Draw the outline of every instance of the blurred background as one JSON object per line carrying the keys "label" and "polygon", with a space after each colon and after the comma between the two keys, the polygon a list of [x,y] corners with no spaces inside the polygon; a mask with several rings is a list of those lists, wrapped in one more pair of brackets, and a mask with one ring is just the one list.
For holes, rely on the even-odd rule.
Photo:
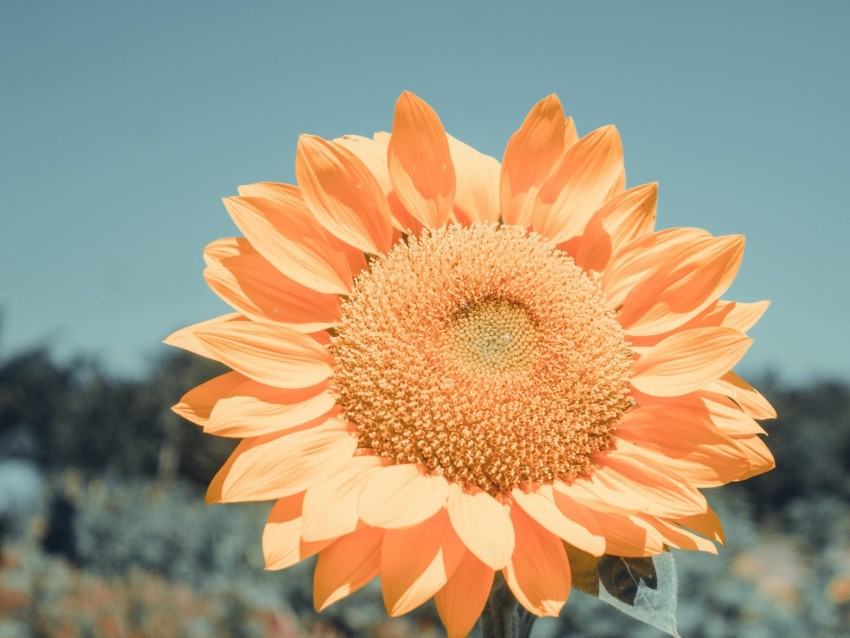
{"label": "blurred background", "polygon": [[[757,340],[738,370],[772,401],[780,417],[767,425],[776,471],[708,494],[727,527],[728,544],[717,557],[679,552],[679,630],[686,638],[836,637],[850,631],[850,344],[845,333],[850,307],[848,148],[850,141],[850,85],[846,81],[850,4],[617,2],[463,3],[206,3],[23,2],[0,0],[0,567],[0,638],[39,636],[441,636],[432,606],[389,621],[372,586],[318,616],[312,609],[309,563],[280,573],[264,572],[259,540],[268,505],[203,506],[203,488],[232,447],[232,442],[207,436],[169,411],[185,391],[220,372],[216,364],[164,348],[159,341],[178,328],[228,311],[203,283],[201,252],[207,242],[237,233],[218,200],[246,182],[291,181],[298,134],[337,135],[390,129],[394,100],[409,89],[433,105],[450,133],[496,158],[533,103],[555,91],[582,133],[615,122],[624,140],[628,185],[660,182],[658,227],[701,226],[716,234],[747,234],[745,261],[728,298],[743,301],[773,300],[769,312],[750,333]],[[537,622],[535,636],[654,637],[658,634],[575,592],[560,619]]]}

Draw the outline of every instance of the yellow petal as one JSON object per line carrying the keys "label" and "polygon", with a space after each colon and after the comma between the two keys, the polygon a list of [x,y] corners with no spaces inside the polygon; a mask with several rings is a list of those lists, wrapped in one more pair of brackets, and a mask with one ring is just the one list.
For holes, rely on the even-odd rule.
{"label": "yellow petal", "polygon": [[417,525],[400,529],[390,529],[385,532],[382,548],[380,569],[384,604],[389,615],[394,617],[406,613],[420,605],[443,588],[457,567],[466,550],[450,525],[446,509],[441,509],[431,518]]}
{"label": "yellow petal", "polygon": [[266,568],[272,570],[284,569],[301,561],[313,555],[328,545],[330,541],[315,543],[306,542],[302,540],[300,535],[301,521],[301,505],[303,501],[303,492],[282,498],[277,501],[270,514],[263,532],[262,545]]}
{"label": "yellow petal", "polygon": [[593,514],[606,537],[606,554],[627,557],[643,557],[656,555],[665,550],[665,541],[659,532],[645,521],[634,515],[628,515],[617,513],[607,513],[594,511]]}
{"label": "yellow petal", "polygon": [[602,276],[600,283],[604,293],[613,307],[618,307],[635,285],[646,277],[648,272],[662,261],[661,256],[680,247],[711,237],[706,230],[690,228],[672,228],[639,237],[621,246],[615,250]]}
{"label": "yellow petal", "polygon": [[634,240],[649,234],[653,231],[656,216],[657,198],[657,183],[650,183],[631,188],[608,200],[596,214],[611,239],[612,247],[616,249]]}
{"label": "yellow petal", "polygon": [[359,501],[359,514],[363,521],[372,526],[386,528],[399,528],[417,524],[431,517],[445,505],[448,495],[448,484],[442,476],[425,474],[423,468],[410,464],[398,464],[379,468],[363,486]]}
{"label": "yellow petal", "polygon": [[517,538],[515,549],[510,561],[503,571],[504,577],[516,599],[529,611],[539,616],[558,616],[569,594],[571,585],[571,571],[564,546],[560,539],[540,526],[519,507],[513,507],[510,511]]}
{"label": "yellow petal", "polygon": [[560,243],[581,234],[594,213],[611,197],[619,193],[624,182],[623,152],[619,135],[615,127],[606,125],[582,138],[566,152],[552,172],[541,186],[533,206],[532,225],[535,231],[556,243]]}
{"label": "yellow petal", "polygon": [[211,327],[217,327],[229,322],[239,322],[243,323],[248,321],[245,317],[238,313],[230,313],[225,315],[201,322],[190,325],[174,332],[163,340],[165,344],[182,349],[207,358],[216,359],[216,355],[198,338],[197,333]]}
{"label": "yellow petal", "polygon": [[314,606],[319,613],[333,603],[345,597],[364,586],[377,576],[380,568],[381,550],[384,534],[384,530],[368,527],[364,527],[352,533],[338,539],[321,551],[315,568],[313,588]]}
{"label": "yellow petal", "polygon": [[215,405],[222,397],[232,393],[237,388],[248,380],[241,374],[234,372],[229,372],[212,379],[196,387],[183,395],[179,403],[172,407],[172,410],[184,418],[200,426],[205,426]]}
{"label": "yellow petal", "polygon": [[358,501],[363,484],[381,464],[381,458],[373,456],[361,456],[350,459],[344,467],[323,477],[308,489],[304,498],[303,511],[304,523],[302,529],[302,538],[313,541],[340,537],[352,532],[357,528],[359,519],[358,508]]}
{"label": "yellow petal", "polygon": [[737,330],[726,328],[699,328],[674,334],[660,342],[634,364],[631,382],[634,387],[641,392],[659,397],[684,395],[714,383],[739,361],[753,341]]}
{"label": "yellow petal", "polygon": [[485,564],[493,570],[502,569],[507,563],[514,549],[514,532],[509,513],[509,508],[497,501],[487,493],[477,489],[472,493],[464,491],[458,484],[450,484],[449,489],[447,508],[452,525],[460,538],[469,550]]}
{"label": "yellow petal", "polygon": [[469,634],[483,611],[491,590],[494,578],[494,571],[475,557],[471,552],[467,551],[463,555],[457,567],[445,585],[435,596],[437,611],[446,628],[448,638],[463,638]]}
{"label": "yellow petal", "polygon": [[749,467],[748,459],[735,441],[718,430],[707,418],[692,410],[666,406],[645,406],[631,411],[620,420],[617,427],[617,437],[641,448],[656,461],[697,487],[713,487],[733,481]]}
{"label": "yellow petal", "polygon": [[499,202],[499,193],[500,167],[498,160],[482,153],[449,135],[448,139],[452,160],[456,173],[456,192],[454,200],[454,214],[460,223],[467,225],[473,222],[496,222],[500,217]]}
{"label": "yellow petal", "polygon": [[208,266],[203,274],[209,286],[226,302],[239,312],[255,320],[279,322],[301,332],[313,332],[332,327],[339,320],[341,313],[338,295],[321,293],[302,285],[280,273],[245,240],[240,238],[223,246],[220,239],[207,248]]}
{"label": "yellow petal", "polygon": [[363,163],[352,153],[341,146],[314,136],[302,135],[299,140],[296,156],[296,176],[303,196],[315,218],[332,234],[348,244],[368,253],[386,253],[390,247],[392,236],[392,225],[389,206],[377,180]]}
{"label": "yellow petal", "polygon": [[537,103],[528,114],[519,130],[514,133],[507,144],[503,158],[500,181],[500,205],[504,223],[526,227],[531,224],[533,206],[538,190],[564,153],[568,134],[576,132],[574,126],[566,128],[563,108],[554,93]]}
{"label": "yellow petal", "polygon": [[530,517],[547,530],[574,546],[596,556],[600,556],[604,551],[604,538],[599,534],[592,533],[585,525],[565,516],[555,502],[555,495],[551,485],[543,485],[534,490],[526,492],[519,488],[515,488],[512,493],[514,499]]}
{"label": "yellow petal", "polygon": [[446,134],[436,113],[429,105],[412,93],[404,92],[396,103],[393,126],[388,149],[388,166],[394,192],[406,209],[425,226],[435,228],[445,225],[452,211],[456,187],[455,171]]}
{"label": "yellow petal", "polygon": [[707,239],[676,250],[659,255],[659,262],[627,295],[618,314],[618,319],[628,335],[641,336],[668,332],[682,325],[705,309],[727,290],[738,270],[743,255],[744,237],[739,235]]}
{"label": "yellow petal", "polygon": [[723,394],[734,401],[750,416],[756,419],[769,419],[776,418],[776,412],[767,400],[749,384],[735,373],[730,371],[710,387],[709,390]]}
{"label": "yellow petal", "polygon": [[349,433],[347,424],[332,418],[321,424],[291,434],[262,436],[243,440],[213,479],[207,491],[207,503],[270,500],[304,491],[312,484],[317,475],[347,461],[355,452],[357,439]]}
{"label": "yellow petal", "polygon": [[230,321],[196,330],[195,335],[214,358],[260,383],[283,388],[301,388],[319,384],[332,374],[332,360],[327,351],[310,336],[282,326],[242,321]]}
{"label": "yellow petal", "polygon": [[276,200],[253,196],[234,197],[223,199],[224,203],[234,222],[255,249],[269,261],[277,270],[305,286],[317,291],[332,294],[349,294],[352,289],[352,274],[349,262],[328,233],[313,217],[297,189],[289,185],[259,186],[243,187],[242,192],[250,193],[261,192],[275,196]]}
{"label": "yellow petal", "polygon": [[682,518],[675,521],[675,523],[690,529],[709,539],[725,544],[726,540],[725,534],[720,519],[710,507],[706,512]]}
{"label": "yellow petal", "polygon": [[269,387],[252,380],[236,372],[230,372],[213,379],[195,388],[183,396],[180,403],[174,407],[175,412],[204,427],[204,431],[218,436],[237,437],[251,437],[275,432],[298,426],[329,413],[336,403],[326,383],[302,389],[286,389]]}

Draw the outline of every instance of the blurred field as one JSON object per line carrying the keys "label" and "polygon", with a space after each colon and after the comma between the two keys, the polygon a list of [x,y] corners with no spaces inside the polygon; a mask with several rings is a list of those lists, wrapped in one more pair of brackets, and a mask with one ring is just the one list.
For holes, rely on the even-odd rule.
{"label": "blurred field", "polygon": [[[166,410],[184,391],[218,372],[209,362],[177,355],[159,361],[146,380],[111,380],[89,361],[55,364],[46,351],[36,350],[0,361],[0,519],[4,536],[0,572],[0,638],[57,637],[377,636],[384,638],[444,635],[430,604],[401,619],[386,619],[377,582],[319,615],[312,611],[310,561],[283,572],[264,572],[259,540],[269,505],[204,506],[203,487],[233,444],[204,435]],[[766,425],[779,468],[765,476],[709,492],[709,498],[726,525],[729,542],[718,557],[677,552],[680,594],[678,624],[684,638],[830,638],[850,634],[850,386],[823,382],[795,388],[764,378],[758,386],[777,408],[781,418]],[[582,593],[574,592],[560,618],[537,621],[535,637],[652,638],[662,634],[633,622]],[[63,534],[74,542],[63,546]]]}

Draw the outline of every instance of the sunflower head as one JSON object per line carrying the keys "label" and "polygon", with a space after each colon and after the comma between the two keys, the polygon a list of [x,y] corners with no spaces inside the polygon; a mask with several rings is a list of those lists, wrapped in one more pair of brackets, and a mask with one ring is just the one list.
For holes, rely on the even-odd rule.
{"label": "sunflower head", "polygon": [[274,500],[262,542],[268,566],[277,570],[318,553],[314,582],[315,605],[320,610],[379,576],[388,613],[400,615],[433,597],[451,636],[468,634],[481,612],[498,570],[520,604],[535,615],[557,615],[571,590],[569,551],[631,557],[652,556],[670,547],[711,551],[724,535],[699,489],[746,478],[774,466],[756,420],[774,416],[771,406],[732,370],[751,343],[745,333],[765,311],[767,302],[741,303],[721,299],[740,266],[743,237],[716,237],[692,227],[655,231],[656,184],[626,188],[620,137],[610,125],[580,137],[554,95],[539,102],[508,142],[501,164],[446,134],[433,108],[409,92],[398,99],[391,133],[328,140],[303,135],[296,153],[297,186],[269,183],[248,185],[224,203],[244,237],[219,240],[207,247],[205,278],[235,312],[176,332],[168,342],[225,363],[234,370],[189,392],[174,409],[212,434],[243,439],[209,487],[208,501]]}

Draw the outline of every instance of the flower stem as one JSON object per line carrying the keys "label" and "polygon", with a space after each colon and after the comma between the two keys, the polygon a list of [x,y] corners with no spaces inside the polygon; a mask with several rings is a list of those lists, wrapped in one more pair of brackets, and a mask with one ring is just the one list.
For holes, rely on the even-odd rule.
{"label": "flower stem", "polygon": [[481,618],[482,638],[529,638],[536,616],[529,612],[518,603],[501,574],[497,574],[489,597],[482,614]]}

